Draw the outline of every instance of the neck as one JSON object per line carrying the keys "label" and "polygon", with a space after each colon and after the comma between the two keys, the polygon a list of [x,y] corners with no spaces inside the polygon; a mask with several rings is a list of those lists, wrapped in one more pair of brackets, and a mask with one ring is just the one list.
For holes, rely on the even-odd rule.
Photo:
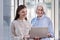
{"label": "neck", "polygon": [[25,18],[20,17],[19,20],[23,20]]}

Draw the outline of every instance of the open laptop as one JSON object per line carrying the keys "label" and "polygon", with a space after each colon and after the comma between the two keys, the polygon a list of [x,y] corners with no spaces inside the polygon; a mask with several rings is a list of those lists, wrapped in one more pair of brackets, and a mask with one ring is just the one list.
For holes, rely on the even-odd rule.
{"label": "open laptop", "polygon": [[32,27],[29,34],[30,34],[30,38],[32,38],[37,37],[37,36],[41,38],[45,38],[49,36],[47,36],[48,32],[48,28],[46,27]]}

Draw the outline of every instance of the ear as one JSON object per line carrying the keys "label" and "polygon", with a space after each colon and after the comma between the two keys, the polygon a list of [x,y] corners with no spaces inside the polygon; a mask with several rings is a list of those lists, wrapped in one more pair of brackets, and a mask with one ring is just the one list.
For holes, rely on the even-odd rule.
{"label": "ear", "polygon": [[45,14],[44,10],[43,13],[44,14]]}
{"label": "ear", "polygon": [[18,15],[20,15],[20,12],[18,12]]}

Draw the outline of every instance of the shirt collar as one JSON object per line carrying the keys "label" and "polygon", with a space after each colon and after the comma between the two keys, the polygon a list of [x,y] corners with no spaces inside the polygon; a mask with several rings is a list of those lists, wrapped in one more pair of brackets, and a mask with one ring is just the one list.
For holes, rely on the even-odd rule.
{"label": "shirt collar", "polygon": [[36,19],[38,20],[42,19],[46,16],[44,14],[43,16],[39,18],[37,16]]}
{"label": "shirt collar", "polygon": [[25,19],[23,20],[18,19],[18,21],[23,22],[25,21]]}

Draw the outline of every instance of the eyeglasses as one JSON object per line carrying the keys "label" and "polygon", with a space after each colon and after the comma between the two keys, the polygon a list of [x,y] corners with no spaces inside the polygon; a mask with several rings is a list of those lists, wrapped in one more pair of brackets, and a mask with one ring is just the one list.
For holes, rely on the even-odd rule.
{"label": "eyeglasses", "polygon": [[43,9],[42,9],[38,9],[36,10],[43,11]]}

